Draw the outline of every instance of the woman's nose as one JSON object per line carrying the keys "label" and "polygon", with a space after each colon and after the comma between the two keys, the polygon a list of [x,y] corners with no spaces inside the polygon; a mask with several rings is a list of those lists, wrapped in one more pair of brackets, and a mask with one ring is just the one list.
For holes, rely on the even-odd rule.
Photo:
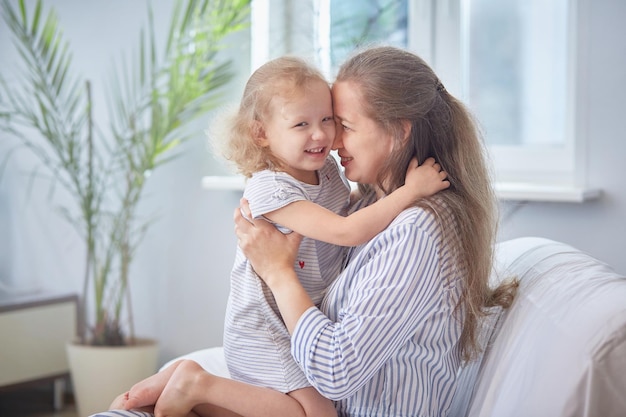
{"label": "woman's nose", "polygon": [[342,139],[341,136],[342,136],[341,129],[336,129],[336,131],[333,143],[331,148],[332,150],[336,150],[343,147]]}

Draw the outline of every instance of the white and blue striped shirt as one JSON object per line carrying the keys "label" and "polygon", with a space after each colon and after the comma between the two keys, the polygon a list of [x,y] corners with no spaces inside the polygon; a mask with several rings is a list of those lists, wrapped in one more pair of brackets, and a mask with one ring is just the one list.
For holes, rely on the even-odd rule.
{"label": "white and blue striped shirt", "polygon": [[[456,227],[449,213],[439,212],[437,216],[420,208],[409,208],[399,215],[390,226],[366,244],[355,249],[347,267],[328,289],[319,309],[311,308],[301,317],[291,338],[291,352],[311,384],[326,397],[335,400],[339,417],[441,417],[448,416],[455,390],[457,373],[461,365],[460,341],[463,319],[462,310],[455,308],[463,289],[462,279],[465,269],[456,255],[460,249]],[[131,416],[130,412],[119,412],[121,416]],[[97,415],[109,417],[114,414],[103,413]]]}
{"label": "white and blue striped shirt", "polygon": [[387,417],[446,416],[454,394],[456,375],[461,363],[459,344],[463,320],[455,308],[463,288],[462,277],[464,270],[455,255],[459,247],[453,222],[445,215],[439,218],[447,229],[444,240],[441,226],[432,213],[419,208],[409,208],[399,215],[390,226],[365,245],[359,247],[345,270],[330,287],[319,309],[311,307],[300,319],[292,337],[292,353],[312,384],[322,395],[337,401],[339,416],[362,417],[383,416]]}
{"label": "white and blue striped shirt", "polygon": [[[231,287],[226,313],[224,335],[224,350],[229,371],[233,379],[285,392],[311,386],[290,353],[290,336],[285,326],[271,291],[256,275],[241,250],[237,248],[236,260],[231,273]],[[315,185],[303,183],[284,172],[261,171],[254,174],[245,187],[244,197],[248,200],[253,217],[257,218],[297,201],[309,200],[341,215],[347,215],[350,189],[334,158],[329,156],[324,165],[318,172],[319,184]],[[316,305],[320,303],[327,287],[340,273],[345,248],[305,237],[301,243],[294,267],[303,286]],[[286,234],[289,229],[276,225]]]}

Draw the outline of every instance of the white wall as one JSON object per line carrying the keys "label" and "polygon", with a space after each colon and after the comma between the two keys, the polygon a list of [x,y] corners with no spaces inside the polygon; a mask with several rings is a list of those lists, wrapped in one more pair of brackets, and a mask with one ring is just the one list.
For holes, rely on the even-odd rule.
{"label": "white wall", "polygon": [[[157,211],[161,217],[150,231],[137,255],[132,284],[137,334],[158,338],[161,342],[161,361],[200,348],[221,344],[223,318],[236,242],[233,234],[232,213],[240,198],[237,192],[203,190],[200,185],[201,176],[222,173],[224,168],[210,156],[202,131],[204,124],[199,122],[197,137],[186,145],[187,151],[182,158],[163,168],[151,177],[144,209]],[[626,274],[626,143],[624,131],[624,99],[626,91],[626,3],[622,0],[580,0],[588,11],[588,32],[582,34],[587,43],[590,58],[587,63],[589,87],[587,96],[581,98],[588,102],[588,169],[589,185],[603,188],[604,196],[599,200],[581,204],[550,203],[504,204],[500,239],[531,235],[548,237],[574,245],[611,264],[621,273]],[[41,287],[79,291],[82,272],[82,253],[79,240],[74,233],[50,208],[44,184],[37,184],[28,198],[28,179],[24,174],[32,165],[32,159],[23,153],[12,158],[0,183],[0,284],[17,291]],[[141,1],[115,0],[101,1],[56,0],[45,2],[56,8],[66,33],[71,41],[78,70],[96,82],[103,79],[104,72],[118,49],[135,45],[139,25],[144,21],[145,2]],[[249,70],[247,42],[242,36],[228,53],[239,60],[238,79],[232,88],[232,99],[237,101]],[[10,75],[16,54],[10,43],[6,27],[0,23],[0,72]],[[163,25],[169,20],[170,2],[155,2],[156,20]],[[5,138],[0,136],[0,159],[9,151]],[[96,119],[105,119],[104,106],[96,104]],[[102,94],[101,87],[96,87],[96,94]]]}
{"label": "white wall", "polygon": [[[211,155],[205,134],[210,115],[196,123],[198,134],[185,145],[183,156],[160,168],[150,178],[140,211],[158,215],[158,220],[149,231],[138,251],[131,271],[133,306],[137,335],[157,337],[161,342],[161,362],[194,349],[221,344],[223,319],[229,285],[229,274],[234,258],[236,243],[233,230],[232,215],[240,197],[236,192],[203,190],[200,179],[205,175],[219,175],[227,172],[223,163]],[[36,161],[27,151],[12,154],[0,182],[0,290],[18,293],[42,289],[81,292],[83,265],[83,251],[80,240],[72,228],[52,209],[46,181],[35,181],[29,193],[30,173]],[[139,28],[147,22],[146,1],[110,0],[71,1],[65,0],[46,0],[44,4],[55,8],[65,34],[71,43],[76,71],[93,81],[95,121],[105,128],[107,120],[106,104],[102,97],[106,70],[122,51],[130,51],[138,44]],[[235,59],[236,78],[228,88],[228,102],[238,101],[249,74],[249,34],[245,31],[228,40],[231,47],[221,55]],[[0,25],[0,71],[9,81],[16,70],[17,53],[11,42],[7,27],[3,21]],[[173,1],[153,1],[157,35],[165,39]],[[15,141],[8,141],[5,133],[0,133],[0,162],[7,155]],[[63,193],[57,190],[56,197],[65,200]]]}

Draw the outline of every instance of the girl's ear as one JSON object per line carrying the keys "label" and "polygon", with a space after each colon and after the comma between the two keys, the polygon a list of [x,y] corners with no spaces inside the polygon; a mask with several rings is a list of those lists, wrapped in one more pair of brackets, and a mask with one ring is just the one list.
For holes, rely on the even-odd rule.
{"label": "girl's ear", "polygon": [[254,141],[258,146],[265,147],[269,146],[264,127],[262,123],[258,120],[254,120],[252,124],[251,129],[252,137]]}

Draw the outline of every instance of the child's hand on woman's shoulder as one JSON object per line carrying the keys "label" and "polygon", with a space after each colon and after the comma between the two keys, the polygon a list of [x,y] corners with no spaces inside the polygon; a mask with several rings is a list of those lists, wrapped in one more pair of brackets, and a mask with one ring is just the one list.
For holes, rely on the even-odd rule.
{"label": "child's hand on woman's shoulder", "polygon": [[440,191],[448,188],[451,184],[447,178],[447,174],[435,160],[435,159],[429,156],[422,165],[418,165],[417,159],[413,158],[409,164],[405,179],[405,186],[415,191],[417,198],[422,198],[429,197]]}

